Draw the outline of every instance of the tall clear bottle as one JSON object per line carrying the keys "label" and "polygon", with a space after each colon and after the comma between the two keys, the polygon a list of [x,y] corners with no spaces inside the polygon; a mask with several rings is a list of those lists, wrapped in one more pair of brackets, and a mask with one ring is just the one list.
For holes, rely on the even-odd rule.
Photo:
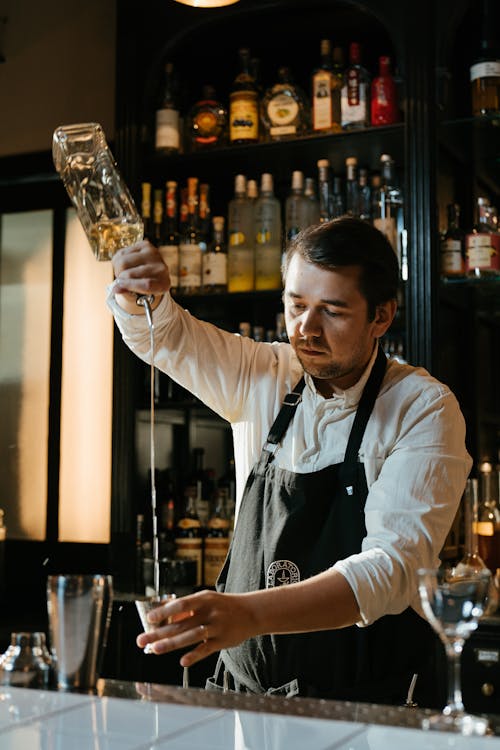
{"label": "tall clear bottle", "polygon": [[346,211],[345,200],[343,191],[342,178],[338,176],[334,176],[332,184],[332,191],[330,205],[330,214],[332,219],[339,218],[346,215]]}
{"label": "tall clear bottle", "polygon": [[282,248],[281,225],[281,209],[279,201],[274,195],[273,178],[269,172],[261,175],[261,184],[260,195],[255,204],[255,289],[260,290],[281,289],[281,262]]}
{"label": "tall clear bottle", "polygon": [[319,210],[319,222],[324,223],[330,220],[331,216],[331,195],[330,172],[330,164],[328,159],[321,159],[317,161],[318,173]]}
{"label": "tall clear bottle", "polygon": [[171,292],[175,294],[179,285],[179,234],[177,228],[178,224],[177,213],[177,181],[167,181],[165,193],[165,205],[163,229],[161,242],[159,249],[163,259],[168,268],[171,282]]}
{"label": "tall clear bottle", "polygon": [[254,201],[247,197],[247,190],[246,177],[242,175],[235,175],[235,190],[234,197],[228,204],[228,292],[245,292],[254,290],[255,263],[254,258],[255,253],[254,230]]}
{"label": "tall clear bottle", "polygon": [[173,63],[167,62],[165,66],[164,79],[164,87],[160,106],[156,112],[155,148],[157,152],[166,155],[174,154],[179,152],[181,144],[181,132],[180,115],[177,100],[177,82],[175,77]]}
{"label": "tall clear bottle", "polygon": [[357,218],[359,217],[359,196],[358,173],[357,174],[358,166],[357,157],[346,157],[346,215]]}
{"label": "tall clear bottle", "polygon": [[307,227],[310,222],[310,201],[304,196],[304,176],[302,172],[297,170],[292,173],[291,191],[285,202],[285,240],[287,243],[295,238],[301,230]]}
{"label": "tall clear bottle", "polygon": [[202,291],[205,293],[222,293],[227,291],[227,250],[224,238],[224,227],[225,219],[221,216],[214,216],[212,220],[213,226],[213,232],[212,241],[208,246],[207,251],[203,254],[202,265]]}
{"label": "tall clear bottle", "polygon": [[402,192],[396,183],[395,164],[391,156],[383,153],[380,158],[381,168],[381,184],[374,196],[373,206],[374,210],[373,219],[374,226],[384,234],[391,244],[398,258],[401,270],[405,262],[401,240],[404,229],[403,197]]}
{"label": "tall clear bottle", "polygon": [[366,128],[370,123],[370,79],[368,73],[361,63],[361,47],[359,43],[352,42],[349,47],[349,64],[345,72],[341,98],[341,110],[342,128],[349,130]]}
{"label": "tall clear bottle", "polygon": [[187,180],[188,193],[187,198],[188,213],[186,227],[180,239],[179,250],[179,291],[183,294],[199,294],[201,285],[202,259],[202,246],[198,226],[198,178],[192,177]]}

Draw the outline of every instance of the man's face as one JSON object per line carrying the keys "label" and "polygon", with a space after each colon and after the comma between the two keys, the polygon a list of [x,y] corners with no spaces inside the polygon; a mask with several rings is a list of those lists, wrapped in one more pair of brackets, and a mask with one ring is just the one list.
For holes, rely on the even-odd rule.
{"label": "man's face", "polygon": [[313,377],[318,391],[327,397],[331,396],[334,386],[345,389],[355,384],[363,372],[372,354],[376,338],[383,335],[392,321],[397,306],[391,301],[378,306],[374,321],[368,321],[368,306],[359,289],[360,268],[356,266],[339,267],[334,270],[326,270],[306,261],[296,253],[292,258],[287,273],[284,294],[285,318],[288,337],[305,371]]}

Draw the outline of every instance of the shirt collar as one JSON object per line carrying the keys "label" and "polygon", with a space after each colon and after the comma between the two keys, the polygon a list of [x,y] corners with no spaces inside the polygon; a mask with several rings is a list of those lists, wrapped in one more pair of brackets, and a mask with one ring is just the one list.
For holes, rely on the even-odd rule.
{"label": "shirt collar", "polygon": [[[357,382],[349,388],[344,390],[340,388],[334,387],[334,392],[331,398],[324,400],[333,402],[344,408],[357,405],[359,402],[365,386],[370,374],[378,352],[378,340],[377,342],[369,362],[363,373]],[[313,379],[308,373],[304,374],[306,384],[316,397],[320,396],[316,389]]]}

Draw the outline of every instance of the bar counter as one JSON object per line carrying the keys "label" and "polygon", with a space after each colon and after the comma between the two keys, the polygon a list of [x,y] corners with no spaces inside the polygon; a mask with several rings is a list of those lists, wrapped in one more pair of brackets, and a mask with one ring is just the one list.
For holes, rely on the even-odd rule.
{"label": "bar counter", "polygon": [[6,686],[0,688],[0,749],[5,750],[156,750],[329,750],[482,750],[500,748],[500,715],[490,717],[495,736],[479,738],[465,737],[452,733],[423,731],[420,727],[422,719],[430,711],[413,708],[295,698],[291,699],[216,692],[145,683],[136,683],[100,679],[93,694],[69,693],[35,690]]}

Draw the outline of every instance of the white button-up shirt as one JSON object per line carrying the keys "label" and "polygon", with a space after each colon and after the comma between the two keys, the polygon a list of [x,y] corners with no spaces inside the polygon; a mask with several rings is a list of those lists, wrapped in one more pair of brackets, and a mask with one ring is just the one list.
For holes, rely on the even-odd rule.
{"label": "white button-up shirt", "polygon": [[[361,613],[360,625],[367,625],[385,614],[397,614],[410,605],[420,612],[416,575],[418,568],[439,566],[438,556],[454,518],[472,462],[465,448],[465,423],[456,399],[447,387],[421,369],[389,360],[383,383],[365,431],[358,457],[364,465],[368,488],[365,512],[366,535],[360,552],[333,565],[350,583]],[[238,508],[246,479],[260,453],[283,399],[304,374],[291,345],[284,343],[260,343],[219,329],[188,314],[167,293],[154,313],[155,365],[231,424],[234,442]],[[375,359],[376,349],[364,374],[355,385],[326,399],[316,391],[313,380],[307,375],[301,403],[274,457],[278,466],[296,473],[314,472],[343,461],[347,443],[357,406]],[[150,363],[150,333],[145,316],[127,314],[114,300],[111,285],[108,302],[126,344],[143,360]]]}

